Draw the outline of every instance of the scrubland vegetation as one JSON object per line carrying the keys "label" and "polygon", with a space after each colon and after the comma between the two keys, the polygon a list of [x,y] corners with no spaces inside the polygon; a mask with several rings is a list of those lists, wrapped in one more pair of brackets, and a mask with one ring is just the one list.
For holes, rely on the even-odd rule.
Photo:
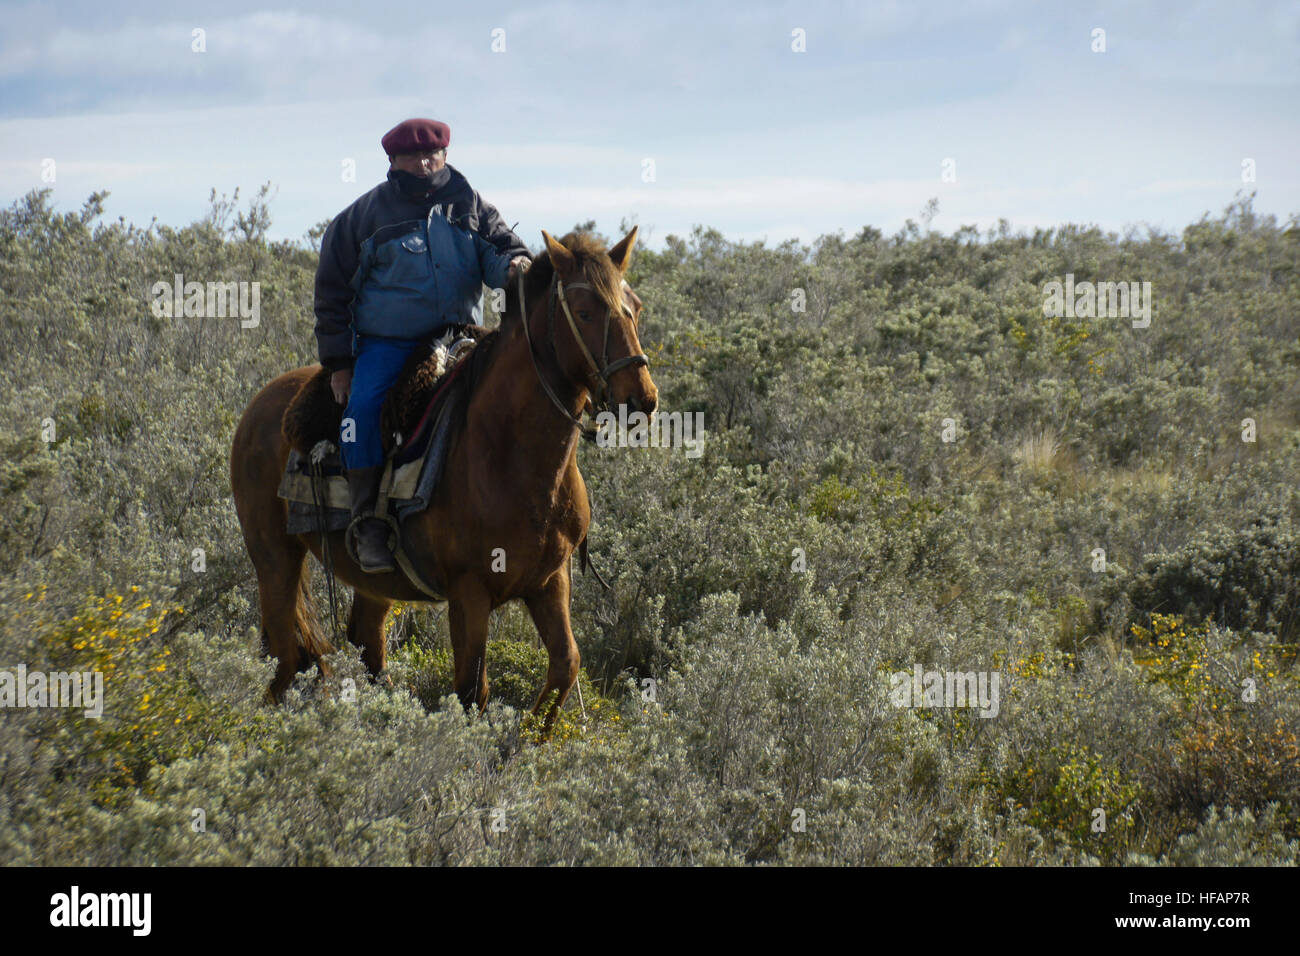
{"label": "scrubland vegetation", "polygon": [[[182,229],[113,222],[110,202],[94,195],[80,213],[53,213],[49,193],[33,193],[0,214],[0,668],[102,671],[107,699],[102,720],[66,708],[0,711],[0,858],[15,864],[1294,864],[1300,856],[1300,481],[1300,229],[1254,214],[1249,197],[1174,234],[1067,226],[1033,233],[867,229],[807,246],[734,243],[706,228],[636,255],[629,278],[646,305],[641,332],[665,411],[703,412],[709,438],[699,459],[674,449],[582,448],[579,459],[594,499],[593,554],[613,589],[577,577],[572,608],[585,672],[552,741],[537,746],[524,712],[542,683],[545,658],[521,607],[497,612],[488,659],[494,702],[483,717],[464,716],[451,693],[444,612],[402,605],[390,622],[393,688],[369,684],[354,647],[336,653],[331,688],[303,674],[284,708],[260,705],[271,666],[259,653],[255,583],[231,505],[226,463],[232,429],[250,396],[276,373],[312,362],[313,240],[271,243],[265,193],[247,206],[217,198],[207,219]],[[1152,282],[1153,320],[1045,318],[1043,286],[1069,273],[1083,280]],[[148,289],[180,272],[189,280],[260,282],[261,320],[154,317]],[[888,677],[915,667],[1001,675],[997,716],[966,708],[894,706]],[[329,621],[319,568],[314,568],[318,606]]]}

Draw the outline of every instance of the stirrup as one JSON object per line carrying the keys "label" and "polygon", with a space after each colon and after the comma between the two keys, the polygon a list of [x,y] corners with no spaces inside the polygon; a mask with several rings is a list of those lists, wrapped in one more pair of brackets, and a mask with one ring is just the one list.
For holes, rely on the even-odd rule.
{"label": "stirrup", "polygon": [[345,531],[345,549],[354,563],[361,566],[356,550],[356,535],[359,522],[373,518],[383,521],[389,528],[390,532],[388,546],[390,554],[393,558],[395,568],[397,548],[400,542],[400,530],[396,521],[389,513],[384,515],[372,514],[361,514],[351,520]]}

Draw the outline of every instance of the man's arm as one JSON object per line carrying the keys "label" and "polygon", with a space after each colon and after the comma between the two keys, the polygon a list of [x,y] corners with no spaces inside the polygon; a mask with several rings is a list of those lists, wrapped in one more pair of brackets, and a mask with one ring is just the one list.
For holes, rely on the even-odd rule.
{"label": "man's arm", "polygon": [[509,277],[513,256],[499,252],[496,246],[475,234],[470,233],[474,241],[483,283],[493,289],[502,289],[506,287]]}
{"label": "man's arm", "polygon": [[352,354],[351,303],[355,294],[351,281],[358,267],[359,250],[351,231],[346,214],[341,214],[330,223],[323,237],[315,284],[314,310],[316,319],[315,327],[320,363],[332,371],[351,367],[355,361]]}
{"label": "man's arm", "polygon": [[522,256],[531,258],[531,254],[520,238],[507,226],[496,207],[484,200],[476,191],[474,197],[477,210],[480,236],[492,244],[498,252],[510,258]]}

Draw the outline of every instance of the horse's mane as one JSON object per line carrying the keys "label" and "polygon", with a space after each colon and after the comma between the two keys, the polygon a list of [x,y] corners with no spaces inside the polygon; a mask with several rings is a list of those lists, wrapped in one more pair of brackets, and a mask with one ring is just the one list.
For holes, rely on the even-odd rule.
{"label": "horse's mane", "polygon": [[[608,250],[602,241],[591,233],[570,232],[559,242],[574,255],[579,269],[601,299],[616,313],[622,307],[622,278],[608,257]],[[525,276],[525,296],[528,302],[535,302],[546,294],[555,271],[548,251],[544,251],[532,263]],[[513,284],[507,290],[507,306],[502,326],[520,317],[517,284]]]}
{"label": "horse's mane", "polygon": [[[460,417],[455,427],[458,432],[463,427],[470,400],[477,385],[490,366],[498,344],[522,319],[517,280],[506,291],[506,308],[498,327],[482,335],[466,360],[467,364],[451,387],[460,408]],[[622,278],[609,259],[606,245],[591,233],[571,232],[558,241],[575,256],[579,269],[601,299],[615,312],[622,306]],[[547,295],[555,270],[548,251],[544,250],[531,264],[524,277],[524,296],[527,304],[534,305]]]}

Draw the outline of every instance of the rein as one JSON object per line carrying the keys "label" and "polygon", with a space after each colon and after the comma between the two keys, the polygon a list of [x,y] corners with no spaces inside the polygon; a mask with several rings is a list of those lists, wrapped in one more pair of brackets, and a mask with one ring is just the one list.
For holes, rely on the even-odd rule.
{"label": "rein", "polygon": [[310,457],[312,495],[321,542],[322,554],[322,564],[327,586],[327,593],[331,611],[332,637],[337,643],[341,636],[338,620],[338,605],[336,584],[329,538],[326,528],[326,511],[319,489],[325,480],[323,460],[325,456],[325,449],[320,446],[327,443],[319,443],[312,450]]}

